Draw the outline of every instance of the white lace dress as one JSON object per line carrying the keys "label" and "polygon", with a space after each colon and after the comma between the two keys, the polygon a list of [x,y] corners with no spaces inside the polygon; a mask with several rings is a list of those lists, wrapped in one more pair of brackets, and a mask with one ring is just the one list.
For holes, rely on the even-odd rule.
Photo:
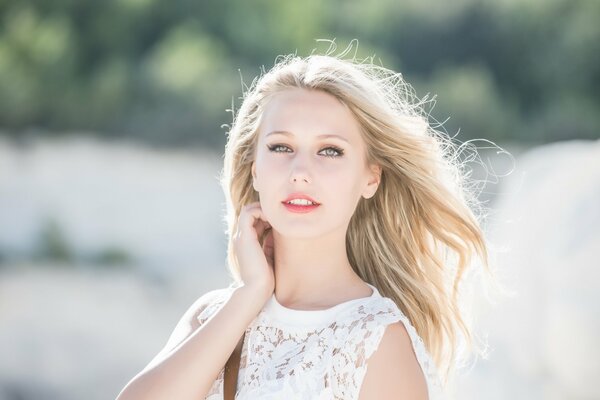
{"label": "white lace dress", "polygon": [[[278,399],[327,400],[331,399],[356,400],[367,368],[367,361],[377,348],[387,325],[401,320],[410,335],[416,357],[426,377],[430,400],[440,400],[444,398],[435,366],[421,339],[408,319],[391,299],[381,296],[377,289],[369,284],[373,291],[372,296],[344,302],[326,310],[295,310],[282,306],[273,295],[247,329],[243,344],[235,400]],[[233,287],[218,290],[198,317],[200,323],[204,322],[219,309],[232,293]],[[205,399],[210,400],[222,400],[224,371],[222,369]]]}

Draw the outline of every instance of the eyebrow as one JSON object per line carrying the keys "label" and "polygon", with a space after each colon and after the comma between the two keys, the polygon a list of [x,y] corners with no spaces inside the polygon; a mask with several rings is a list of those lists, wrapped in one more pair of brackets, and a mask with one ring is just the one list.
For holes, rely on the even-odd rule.
{"label": "eyebrow", "polygon": [[[333,134],[323,134],[316,137],[319,138],[336,138],[346,142],[346,143],[350,144],[350,142],[345,138],[339,135]],[[281,134],[287,136],[294,136],[291,132],[278,130],[275,130],[265,135],[265,137],[269,136],[273,134]]]}

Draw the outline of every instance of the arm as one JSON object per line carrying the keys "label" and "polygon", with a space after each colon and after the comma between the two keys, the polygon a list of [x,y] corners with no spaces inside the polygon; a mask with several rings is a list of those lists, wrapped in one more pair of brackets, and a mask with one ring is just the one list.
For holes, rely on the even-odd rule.
{"label": "arm", "polygon": [[390,400],[395,399],[428,400],[427,382],[424,374],[413,350],[411,339],[402,322],[397,322],[388,325],[377,349],[368,360],[367,369],[359,394],[359,400]]}
{"label": "arm", "polygon": [[118,396],[116,400],[123,400],[204,399],[218,375],[233,352],[247,327],[263,307],[267,297],[267,291],[249,286],[242,286],[235,289],[230,297],[219,310],[200,326],[196,316],[205,308],[205,295],[197,300],[185,313],[175,328],[166,345],[149,364],[128,383]]}

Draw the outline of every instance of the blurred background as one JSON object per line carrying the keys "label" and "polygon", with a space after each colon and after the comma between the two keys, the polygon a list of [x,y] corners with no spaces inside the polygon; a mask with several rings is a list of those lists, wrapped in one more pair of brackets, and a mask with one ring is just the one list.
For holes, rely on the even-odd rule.
{"label": "blurred background", "polygon": [[489,358],[478,361],[454,388],[456,399],[600,399],[600,261],[600,1],[594,0],[401,1],[345,1],[117,0],[24,0],[0,3],[0,399],[112,399],[161,349],[183,312],[203,293],[230,284],[226,268],[225,201],[218,180],[228,128],[246,86],[281,54],[325,53],[334,39],[338,53],[354,43],[350,56],[373,57],[376,63],[402,73],[419,98],[436,99],[427,105],[431,122],[468,149],[464,160],[488,210],[485,226],[498,275],[517,295],[495,303],[488,302],[486,288],[475,286],[472,310],[477,326],[490,344]]}

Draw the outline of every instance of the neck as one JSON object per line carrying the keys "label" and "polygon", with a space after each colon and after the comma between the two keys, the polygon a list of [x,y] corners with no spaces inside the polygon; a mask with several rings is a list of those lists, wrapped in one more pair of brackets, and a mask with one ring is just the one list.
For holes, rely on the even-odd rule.
{"label": "neck", "polygon": [[356,273],[353,269],[347,257],[345,243],[345,235],[338,232],[333,232],[328,235],[310,238],[292,238],[284,237],[273,230],[274,252],[275,296],[282,305],[292,307],[329,307],[351,299],[369,296],[372,291]]}

